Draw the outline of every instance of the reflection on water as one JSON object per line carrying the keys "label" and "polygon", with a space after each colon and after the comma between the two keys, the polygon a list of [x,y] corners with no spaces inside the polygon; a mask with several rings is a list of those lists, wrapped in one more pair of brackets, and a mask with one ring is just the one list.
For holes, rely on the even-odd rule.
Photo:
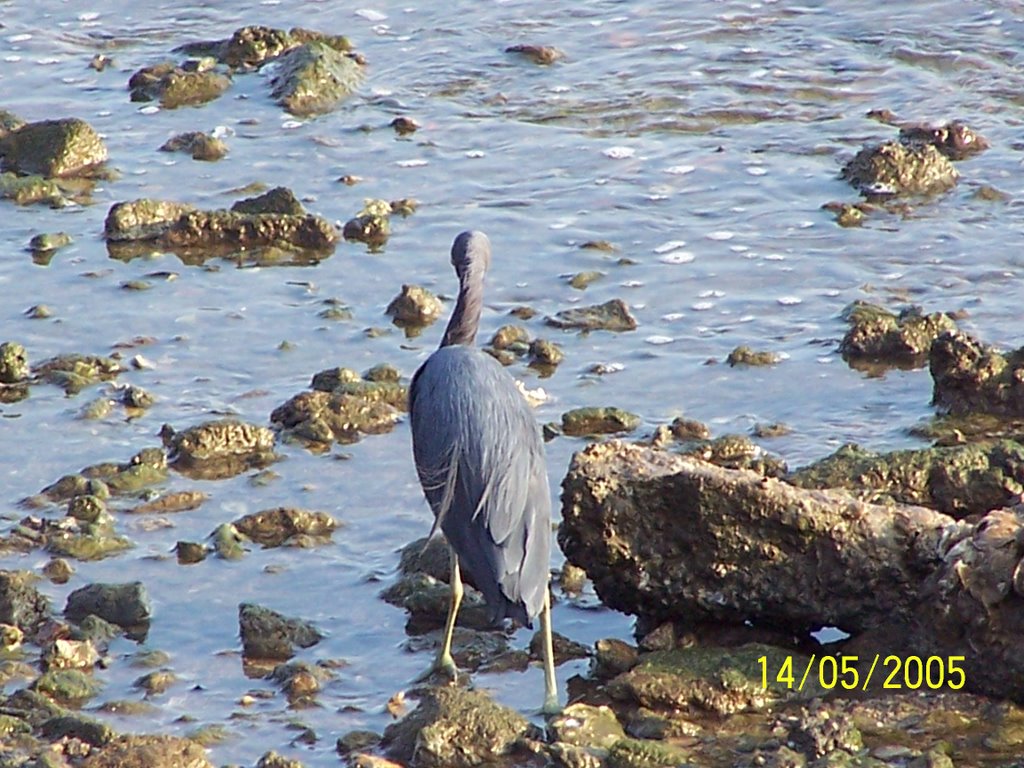
{"label": "reflection on water", "polygon": [[[641,414],[648,430],[681,414],[707,422],[714,433],[747,432],[760,422],[783,422],[791,431],[761,442],[795,466],[853,440],[879,450],[915,443],[906,431],[931,413],[927,371],[892,371],[877,379],[847,368],[836,352],[843,306],[858,298],[939,311],[966,309],[965,327],[994,344],[1015,345],[1024,327],[1014,302],[1020,288],[1016,106],[1023,91],[1019,63],[1024,33],[1011,4],[944,2],[819,7],[772,2],[622,3],[374,4],[350,12],[326,1],[289,5],[218,3],[216,9],[141,2],[124,11],[106,5],[6,4],[0,36],[0,105],[29,120],[77,115],[102,132],[119,177],[91,188],[93,204],[54,209],[3,202],[0,323],[36,362],[61,353],[105,354],[134,339],[146,364],[119,377],[156,395],[156,404],[137,418],[117,409],[98,421],[75,418],[84,403],[106,391],[101,383],[71,399],[55,386],[36,386],[27,400],[0,406],[4,520],[23,516],[15,501],[90,463],[122,460],[158,442],[163,423],[179,428],[227,414],[265,425],[270,412],[326,367],[394,363],[407,377],[438,342],[440,326],[408,339],[383,313],[404,282],[454,294],[447,250],[454,234],[469,226],[487,231],[495,247],[482,339],[488,339],[517,305],[536,309],[530,332],[559,342],[567,358],[543,385],[552,398],[537,411],[544,422],[577,405],[616,405]],[[428,531],[431,520],[413,473],[407,428],[315,456],[289,443],[269,476],[204,482],[172,475],[167,487],[209,494],[198,511],[117,521],[137,547],[116,559],[80,564],[69,585],[44,587],[59,607],[69,591],[91,581],[140,579],[153,595],[154,621],[145,647],[166,651],[178,680],[145,717],[104,715],[116,729],[186,733],[201,724],[224,724],[230,737],[213,748],[214,762],[244,762],[296,739],[293,720],[315,729],[316,741],[296,749],[309,764],[334,764],[333,738],[354,727],[384,728],[386,700],[425,665],[425,657],[403,651],[405,616],[376,597],[392,577],[400,546]],[[199,261],[147,248],[127,259],[107,249],[100,235],[111,203],[143,197],[175,199],[205,208],[227,207],[251,184],[288,185],[309,210],[341,223],[360,211],[366,198],[417,198],[415,214],[392,222],[392,237],[379,254],[345,243],[323,260],[256,258]],[[186,42],[222,38],[246,22],[348,34],[369,63],[367,81],[336,113],[298,120],[272,104],[264,74],[238,74],[225,96],[201,108],[168,111],[128,101],[127,77]],[[870,216],[860,229],[838,228],[821,204],[858,199],[836,172],[863,143],[893,138],[896,131],[864,116],[879,107],[908,120],[964,119],[991,140],[992,150],[960,165],[960,186],[940,199]],[[292,713],[269,682],[245,678],[239,653],[237,605],[249,600],[311,621],[330,635],[302,658],[346,661],[318,698],[322,708]],[[345,524],[330,546],[301,550],[252,550],[243,559],[178,566],[171,551],[177,540],[201,541],[221,523],[277,504],[329,511]],[[616,298],[626,300],[641,324],[636,332],[579,334],[547,328],[544,316]],[[629,618],[564,602],[555,608],[556,629],[581,643],[629,632]],[[215,164],[157,151],[174,133],[218,130],[231,152]],[[533,707],[540,671],[476,676],[505,703]],[[101,699],[135,698],[132,642],[117,640]],[[785,356],[771,368],[731,368],[721,363],[741,343]],[[74,243],[37,264],[25,249],[33,234],[58,231],[71,234]],[[555,45],[566,55],[548,67],[504,51],[513,44]],[[548,444],[553,493],[578,442],[562,438]],[[0,558],[0,567],[41,568],[45,554]],[[563,276],[593,270],[605,276],[576,291]],[[420,130],[401,137],[389,125],[397,115],[415,118]],[[1007,193],[1008,204],[974,196],[983,183]],[[98,52],[114,59],[102,72],[86,66]],[[532,389],[536,374],[520,363],[513,369]],[[579,661],[559,669],[560,682],[585,667]],[[46,320],[24,315],[35,304],[50,308]],[[327,314],[329,306],[346,306],[353,316]],[[124,290],[133,281],[147,281],[149,290]]]}

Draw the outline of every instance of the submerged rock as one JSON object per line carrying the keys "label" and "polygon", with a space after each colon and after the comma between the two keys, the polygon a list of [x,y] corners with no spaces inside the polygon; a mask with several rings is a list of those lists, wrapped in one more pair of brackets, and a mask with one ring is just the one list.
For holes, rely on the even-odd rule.
{"label": "submerged rock", "polygon": [[26,349],[18,342],[4,342],[0,347],[0,384],[13,384],[21,382],[27,379],[30,373]]}
{"label": "submerged rock", "polygon": [[395,325],[421,328],[436,321],[443,311],[443,306],[439,299],[430,291],[420,286],[415,285],[403,284],[400,294],[394,297],[385,310],[386,314],[392,317]]}
{"label": "submerged rock", "polygon": [[323,512],[314,512],[295,508],[279,507],[246,515],[233,522],[235,528],[250,539],[266,547],[277,547],[286,544],[302,546],[328,542],[338,523],[328,514]]}
{"label": "submerged rock", "polygon": [[264,467],[277,459],[274,449],[275,435],[270,429],[232,419],[223,419],[201,423],[178,433],[167,424],[161,430],[161,437],[168,452],[172,466],[190,476],[215,479],[233,476],[254,467]]}
{"label": "submerged rock", "polygon": [[912,307],[902,310],[898,315],[880,306],[856,300],[843,310],[842,317],[850,326],[839,347],[839,351],[847,362],[862,361],[885,365],[918,367],[924,364],[933,342],[942,332],[956,330],[956,324],[950,315],[943,313],[923,314],[919,307]]}
{"label": "submerged rock", "polygon": [[560,49],[552,46],[529,44],[518,44],[506,47],[505,52],[517,54],[526,58],[540,65],[549,65],[566,57]]}
{"label": "submerged rock", "polygon": [[112,358],[93,355],[65,354],[48,359],[33,367],[32,372],[35,377],[61,387],[69,395],[77,394],[86,387],[97,382],[116,378],[124,369],[118,361]]}
{"label": "submerged rock", "polygon": [[193,131],[176,135],[163,144],[159,149],[166,152],[184,152],[190,154],[192,159],[202,161],[217,161],[228,155],[228,147],[221,139],[202,132]]}
{"label": "submerged rock", "polygon": [[286,617],[276,612],[258,605],[249,603],[241,603],[239,607],[239,625],[244,657],[259,660],[286,660],[292,658],[296,652],[295,647],[308,648],[318,643],[324,637],[312,623],[299,619]]}
{"label": "submerged rock", "polygon": [[1001,353],[960,331],[949,331],[939,336],[931,346],[929,357],[929,366],[933,381],[933,404],[945,413],[962,414],[975,412],[1013,416],[1024,416],[1024,347],[1006,354]]}
{"label": "submerged rock", "polygon": [[603,304],[560,311],[553,317],[546,318],[547,324],[564,329],[577,329],[585,331],[599,330],[622,331],[631,331],[637,329],[637,322],[631,313],[627,304],[620,299],[613,299]]}
{"label": "submerged rock", "polygon": [[290,49],[277,57],[275,74],[271,79],[272,97],[290,113],[300,116],[307,116],[329,112],[342,100],[354,92],[363,79],[365,69],[355,58],[319,41],[312,41]]}
{"label": "submerged rock", "polygon": [[362,210],[353,218],[346,222],[343,228],[343,237],[347,240],[352,240],[365,243],[372,249],[377,249],[384,245],[390,236],[390,215],[392,211],[390,203],[379,199],[367,199]]}
{"label": "submerged rock", "polygon": [[12,200],[17,205],[27,205],[41,203],[48,204],[53,207],[62,207],[68,205],[69,201],[58,184],[39,175],[21,176],[8,172],[0,173],[0,198]]}
{"label": "submerged rock", "polygon": [[36,254],[47,254],[69,245],[73,241],[71,236],[64,232],[55,232],[53,233],[41,233],[32,237],[29,243],[29,250]]}
{"label": "submerged rock", "polygon": [[572,436],[586,436],[590,435],[628,432],[637,428],[641,422],[641,418],[637,415],[615,407],[584,407],[571,410],[562,415],[562,429],[564,434]]}
{"label": "submerged rock", "polygon": [[886,194],[890,195],[907,194],[929,195],[947,191],[956,185],[959,175],[949,159],[932,145],[918,145],[910,146],[893,141],[876,146],[866,147],[841,169],[841,177],[866,194]]}
{"label": "submerged rock", "polygon": [[899,140],[909,146],[931,145],[951,160],[959,161],[988,149],[990,145],[988,141],[965,124],[959,121],[952,121],[941,125],[907,124],[900,127]]}
{"label": "submerged rock", "polygon": [[482,691],[470,691],[457,687],[441,687],[424,690],[418,707],[399,722],[389,725],[385,731],[382,743],[388,757],[421,768],[469,768],[494,762],[513,752],[519,739],[531,732],[531,725],[519,713],[497,704]]}
{"label": "submerged rock", "polygon": [[197,106],[210,102],[224,93],[231,85],[230,78],[211,69],[204,69],[200,67],[190,68],[179,66],[172,62],[163,62],[156,65],[145,67],[133,74],[128,83],[132,102],[145,102],[158,100],[163,108],[172,109],[184,106]]}
{"label": "submerged rock", "polygon": [[742,366],[756,367],[765,366],[770,366],[779,362],[781,358],[777,353],[766,351],[756,351],[748,346],[742,345],[733,349],[728,356],[726,361],[731,367]]}
{"label": "submerged rock", "polygon": [[98,166],[107,161],[107,149],[101,138],[89,124],[77,118],[66,118],[28,123],[0,137],[0,154],[4,170],[13,171],[21,175],[37,175],[47,178],[62,177],[95,173]]}

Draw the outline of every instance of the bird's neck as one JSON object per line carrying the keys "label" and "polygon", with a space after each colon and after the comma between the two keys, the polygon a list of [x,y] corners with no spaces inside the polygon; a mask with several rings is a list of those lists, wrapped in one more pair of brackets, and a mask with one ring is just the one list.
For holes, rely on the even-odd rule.
{"label": "bird's neck", "polygon": [[440,345],[442,347],[454,345],[470,345],[474,343],[482,312],[483,272],[479,273],[468,273],[460,278],[460,290],[455,309],[450,319]]}

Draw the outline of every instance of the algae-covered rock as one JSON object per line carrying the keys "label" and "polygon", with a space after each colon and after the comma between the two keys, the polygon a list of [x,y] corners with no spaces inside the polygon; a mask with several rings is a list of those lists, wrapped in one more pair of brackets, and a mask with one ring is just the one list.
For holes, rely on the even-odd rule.
{"label": "algae-covered rock", "polygon": [[384,200],[376,199],[366,199],[362,210],[354,217],[346,222],[343,228],[343,237],[347,240],[353,240],[365,243],[372,249],[378,249],[385,243],[390,236],[390,215],[392,211],[390,203]]}
{"label": "algae-covered rock", "polygon": [[271,422],[286,430],[292,435],[304,441],[313,449],[324,448],[333,442],[346,443],[356,442],[363,434],[377,434],[390,431],[407,407],[408,392],[406,387],[390,376],[382,380],[365,379],[352,369],[336,368],[318,372],[313,378],[311,385],[314,391],[301,392],[276,408],[270,415]]}
{"label": "algae-covered rock", "polygon": [[933,313],[926,315],[917,307],[906,308],[897,315],[879,306],[860,301],[856,301],[844,309],[842,316],[850,326],[841,343],[839,349],[844,358],[851,363],[862,360],[888,365],[917,367],[923,365],[933,342],[942,332],[956,330],[956,323],[947,313]]}
{"label": "algae-covered rock", "polygon": [[68,596],[64,614],[67,619],[78,622],[91,614],[127,630],[132,630],[139,626],[148,624],[152,615],[151,603],[145,587],[140,581],[125,583],[93,583],[74,591]]}
{"label": "algae-covered rock", "polygon": [[253,25],[237,29],[228,40],[223,41],[219,56],[222,61],[232,67],[253,67],[276,57],[295,44],[293,37],[287,31],[258,25]]}
{"label": "algae-covered rock", "polygon": [[308,648],[319,642],[324,635],[311,623],[297,618],[289,618],[269,609],[250,603],[241,603],[239,607],[239,624],[244,657],[255,659],[267,659],[286,660],[294,656],[296,652],[295,647]]}
{"label": "algae-covered rock", "polygon": [[1010,416],[1024,416],[1024,347],[1004,354],[959,331],[950,331],[939,336],[932,345],[929,355],[929,367],[933,380],[933,403],[944,412],[953,414],[986,413]]}
{"label": "algae-covered rock", "polygon": [[272,750],[263,754],[257,762],[255,768],[305,768],[304,764],[299,760],[287,758]]}
{"label": "algae-covered rock", "polygon": [[516,44],[506,48],[504,52],[517,54],[539,65],[549,65],[564,58],[565,56],[564,52],[554,46],[530,44]]}
{"label": "algae-covered rock", "polygon": [[109,210],[104,225],[104,235],[107,240],[117,242],[123,241],[155,239],[165,232],[168,228],[184,214],[196,210],[194,206],[176,202],[151,199],[146,198],[114,204]]}
{"label": "algae-covered rock", "polygon": [[986,139],[961,121],[953,121],[938,125],[916,124],[906,124],[900,127],[899,141],[909,146],[931,145],[951,160],[959,161],[988,149],[990,145]]}
{"label": "algae-covered rock", "polygon": [[1024,491],[1024,444],[1009,440],[985,440],[963,445],[897,451],[880,454],[852,445],[843,446],[830,456],[792,473],[786,478],[788,482],[803,488],[845,488],[864,500],[879,503],[890,501],[927,506],[957,518],[985,512],[1015,503]]}
{"label": "algae-covered rock", "polygon": [[567,329],[576,329],[586,331],[598,330],[621,331],[631,331],[637,329],[637,323],[628,306],[622,299],[614,299],[602,304],[586,307],[574,308],[558,312],[555,316],[546,318],[548,324],[558,328]]}
{"label": "algae-covered rock", "polygon": [[300,116],[307,116],[329,112],[342,100],[354,92],[363,79],[364,68],[355,58],[339,51],[323,42],[313,41],[288,50],[276,59],[277,70],[271,80],[272,97],[290,113]]}
{"label": "algae-covered rock", "polygon": [[167,735],[120,735],[100,748],[94,750],[79,764],[80,768],[213,768],[212,764],[207,760],[204,748],[191,739]]}
{"label": "algae-covered rock", "polygon": [[389,725],[384,734],[383,745],[388,756],[403,763],[421,768],[467,768],[493,762],[512,753],[518,740],[529,732],[530,724],[519,713],[497,704],[483,691],[469,691],[454,686],[426,689],[418,707],[399,722]]}
{"label": "algae-covered rock", "polygon": [[552,740],[568,744],[606,750],[626,736],[623,728],[612,709],[607,706],[594,706],[582,703],[567,705],[562,712],[547,722],[547,727]]}
{"label": "algae-covered rock", "polygon": [[285,694],[290,705],[308,704],[312,702],[316,694],[320,692],[323,684],[334,678],[334,674],[324,666],[302,661],[277,664],[268,677],[277,684]]}
{"label": "algae-covered rock", "polygon": [[303,216],[307,213],[302,204],[290,189],[279,185],[257,196],[237,201],[231,205],[231,211],[248,214],[274,213],[298,216]]}
{"label": "algae-covered rock", "polygon": [[640,656],[637,648],[622,640],[615,638],[604,638],[596,641],[594,655],[591,661],[591,673],[593,677],[600,679],[610,679],[634,668],[639,662]]}
{"label": "algae-covered rock", "polygon": [[782,477],[788,469],[782,459],[772,455],[745,435],[730,435],[683,445],[681,455],[691,456],[721,467],[732,469],[746,469],[754,471],[765,477]]}
{"label": "algae-covered rock", "polygon": [[273,450],[275,439],[274,433],[270,429],[232,419],[221,419],[202,423],[178,432],[166,424],[161,430],[161,437],[167,449],[172,466],[190,476],[211,479],[227,478],[253,467],[262,467],[275,461],[277,457]]}
{"label": "algae-covered rock", "polygon": [[71,236],[64,232],[54,232],[50,233],[41,233],[33,236],[30,241],[28,248],[35,254],[42,254],[51,253],[70,244],[73,240]]}
{"label": "algae-covered rock", "polygon": [[[809,699],[822,693],[815,681],[808,681],[802,691],[781,679],[773,671],[786,669],[787,663],[793,670],[803,670],[810,660],[800,654],[793,654],[776,647],[753,643],[736,648],[708,647],[697,646],[650,653],[642,657],[638,665],[610,682],[607,687],[608,693],[618,700],[628,700],[654,711],[674,711],[694,708],[723,715],[761,710],[775,703],[793,698]],[[772,674],[763,676],[764,669],[773,670]],[[764,656],[767,662],[759,661]]]}
{"label": "algae-covered rock", "polygon": [[38,578],[31,571],[0,570],[0,623],[15,626],[25,632],[33,632],[39,624],[49,617],[50,609],[49,599],[35,588]]}
{"label": "algae-covered rock", "polygon": [[510,350],[517,353],[525,352],[528,348],[531,338],[529,332],[524,326],[516,324],[507,324],[500,327],[494,334],[490,342],[490,346],[496,350]]}
{"label": "algae-covered rock", "polygon": [[657,741],[628,738],[617,741],[609,751],[606,763],[607,768],[666,768],[666,766],[684,766],[689,765],[690,752],[679,747]]}
{"label": "algae-covered rock", "polygon": [[79,706],[95,696],[102,690],[102,683],[88,673],[78,669],[51,669],[46,672],[31,685],[32,689],[47,696],[63,706]]}
{"label": "algae-covered rock", "polygon": [[197,249],[221,247],[236,248],[276,247],[320,251],[331,251],[337,241],[337,234],[332,224],[320,216],[309,214],[300,216],[267,213],[244,214],[227,211],[193,211],[184,213],[161,234],[160,242],[170,248]]}
{"label": "algae-covered rock", "polygon": [[28,378],[30,371],[26,350],[20,343],[7,341],[0,345],[0,384],[13,384],[23,381]]}
{"label": "algae-covered rock", "polygon": [[728,356],[726,362],[733,367],[740,366],[757,367],[774,365],[780,361],[781,357],[776,353],[768,351],[755,351],[750,346],[742,345],[733,349]]}
{"label": "algae-covered rock", "polygon": [[387,315],[392,317],[396,325],[421,328],[436,321],[443,311],[443,306],[439,299],[430,291],[420,286],[415,285],[403,284],[401,292],[391,300],[385,311]]}
{"label": "algae-covered rock", "polygon": [[93,355],[65,354],[48,359],[33,367],[32,372],[36,377],[63,388],[68,395],[76,394],[86,387],[99,381],[113,379],[124,370],[118,361],[111,358]]}
{"label": "algae-covered rock", "polygon": [[196,131],[192,131],[173,136],[160,147],[159,151],[172,152],[183,152],[189,154],[195,160],[210,162],[220,160],[228,154],[228,147],[221,139],[212,135]]}
{"label": "algae-covered rock", "polygon": [[70,714],[53,717],[42,723],[40,730],[43,736],[55,743],[63,739],[77,739],[94,747],[102,747],[116,737],[114,730],[108,725],[99,721],[76,714]]}
{"label": "algae-covered rock", "polygon": [[576,436],[628,432],[637,428],[641,421],[640,416],[615,407],[585,407],[571,410],[562,415],[562,428],[565,435]]}
{"label": "algae-covered rock", "polygon": [[864,747],[862,735],[849,715],[842,712],[831,712],[823,707],[804,712],[796,718],[789,731],[789,743],[812,760],[823,757],[839,750],[852,754],[858,753]]}
{"label": "algae-covered rock", "polygon": [[234,522],[235,528],[250,539],[266,547],[276,547],[285,544],[293,544],[304,545],[328,542],[337,525],[333,517],[327,513],[287,507],[279,507],[245,515]]}
{"label": "algae-covered rock", "polygon": [[39,175],[22,176],[9,172],[2,172],[0,176],[0,198],[8,199],[19,205],[27,205],[39,203],[44,203],[56,208],[66,206],[69,202],[62,190],[56,183]]}
{"label": "algae-covered rock", "polygon": [[168,61],[140,69],[131,76],[128,83],[132,102],[145,102],[158,100],[163,108],[172,109],[184,106],[197,106],[210,102],[224,93],[231,85],[230,78],[211,69],[199,67],[186,68]]}
{"label": "algae-covered rock", "polygon": [[103,498],[111,494],[124,496],[140,492],[162,483],[167,479],[167,459],[164,451],[158,448],[147,448],[139,451],[126,462],[122,463],[112,462],[102,463],[83,468],[80,473],[87,481],[86,487],[72,495],[91,494]]}
{"label": "algae-covered rock", "polygon": [[553,368],[561,363],[564,359],[564,353],[559,346],[548,340],[544,339],[535,339],[530,343],[529,348],[530,361],[531,365],[540,368]]}
{"label": "algae-covered rock", "polygon": [[92,127],[84,121],[76,118],[65,118],[28,123],[0,137],[0,153],[3,169],[23,175],[38,175],[48,178],[78,175],[94,171],[98,165],[105,162],[108,156],[104,142]]}
{"label": "algae-covered rock", "polygon": [[300,215],[267,211],[252,213],[222,210],[202,211],[181,203],[145,199],[114,204],[108,213],[104,229],[110,253],[118,258],[131,258],[145,251],[139,249],[157,247],[168,249],[192,261],[211,255],[230,255],[240,250],[273,253],[303,252],[321,255],[332,251],[339,237],[332,224],[321,217],[311,214]]}
{"label": "algae-covered rock", "polygon": [[952,188],[957,182],[959,174],[948,158],[932,145],[917,145],[909,146],[893,140],[877,146],[865,147],[842,169],[841,176],[866,194],[916,194],[923,195],[940,193]]}

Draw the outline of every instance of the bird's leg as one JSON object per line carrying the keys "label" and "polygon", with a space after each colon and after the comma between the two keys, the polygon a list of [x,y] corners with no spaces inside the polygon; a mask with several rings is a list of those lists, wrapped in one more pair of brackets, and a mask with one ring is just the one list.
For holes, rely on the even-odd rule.
{"label": "bird's leg", "polygon": [[422,674],[418,677],[416,681],[425,681],[436,673],[441,672],[453,680],[457,680],[458,670],[451,654],[451,644],[458,611],[464,592],[457,555],[454,550],[450,548],[451,567],[450,576],[451,597],[442,645],[432,665]]}
{"label": "bird's leg", "polygon": [[545,587],[544,598],[541,620],[543,639],[543,656],[545,683],[545,696],[541,714],[548,715],[554,715],[562,712],[558,701],[556,677],[555,676],[552,632],[550,588]]}

